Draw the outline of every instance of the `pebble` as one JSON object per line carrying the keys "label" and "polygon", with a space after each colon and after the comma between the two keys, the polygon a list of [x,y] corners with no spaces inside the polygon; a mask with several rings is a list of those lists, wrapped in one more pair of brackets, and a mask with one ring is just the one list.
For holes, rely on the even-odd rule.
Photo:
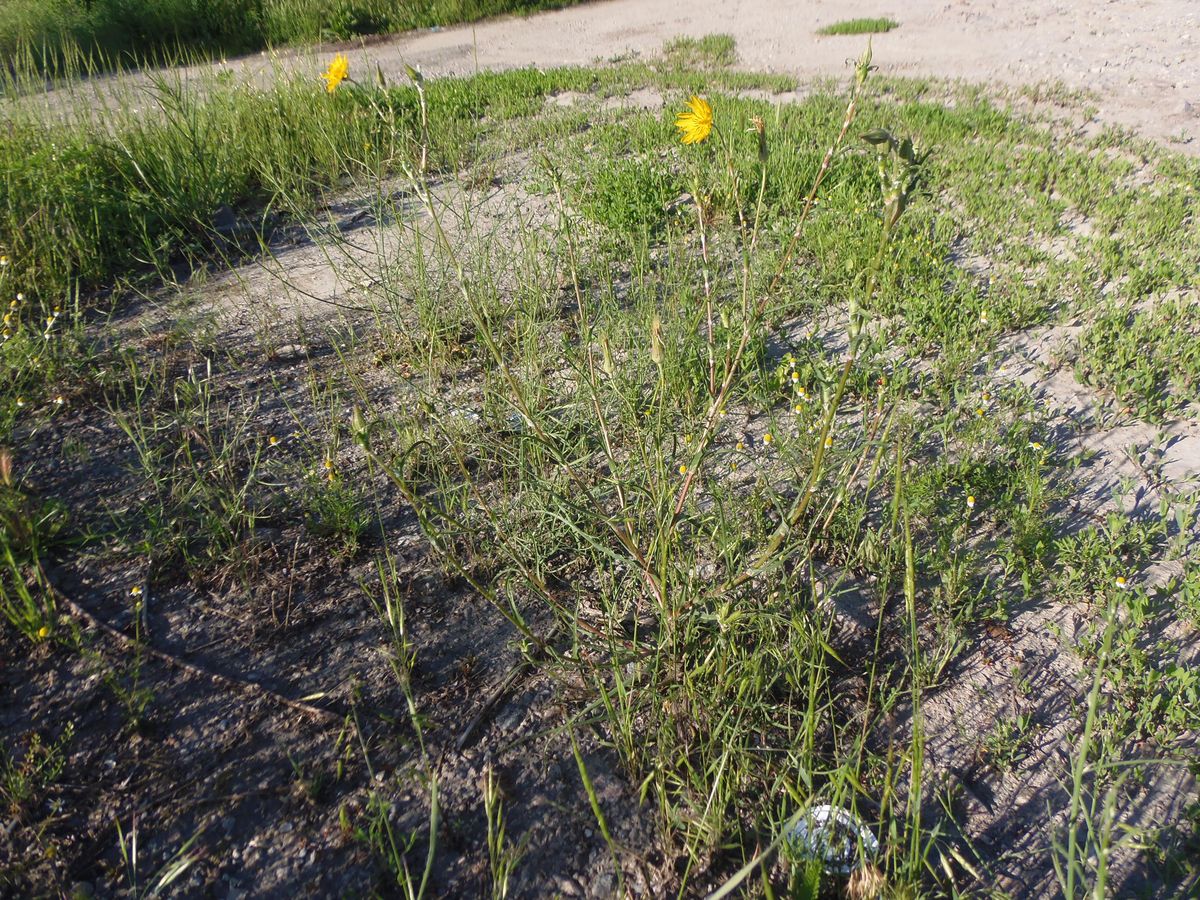
{"label": "pebble", "polygon": [[305,348],[299,344],[287,344],[281,346],[276,349],[274,355],[276,359],[283,361],[301,358],[305,356]]}
{"label": "pebble", "polygon": [[579,886],[573,879],[560,877],[556,879],[556,886],[560,895],[566,897],[577,897],[582,896],[582,892]]}

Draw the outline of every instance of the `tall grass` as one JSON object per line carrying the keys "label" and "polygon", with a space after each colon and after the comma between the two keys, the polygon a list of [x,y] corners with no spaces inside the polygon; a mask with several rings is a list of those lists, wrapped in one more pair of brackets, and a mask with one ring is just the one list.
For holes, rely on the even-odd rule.
{"label": "tall grass", "polygon": [[511,12],[525,13],[566,6],[581,0],[380,0],[8,0],[0,6],[0,50],[9,60],[29,52],[43,70],[52,71],[77,47],[102,66],[133,65],[172,59],[182,55],[224,55],[245,53],[276,45],[352,38],[356,36],[459,23]]}

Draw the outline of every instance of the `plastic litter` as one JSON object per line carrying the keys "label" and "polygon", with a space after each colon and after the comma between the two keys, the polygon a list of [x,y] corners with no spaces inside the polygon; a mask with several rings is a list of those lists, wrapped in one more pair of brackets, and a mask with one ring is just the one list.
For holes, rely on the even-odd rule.
{"label": "plastic litter", "polygon": [[847,810],[829,805],[821,805],[810,810],[787,830],[786,837],[793,849],[805,857],[823,862],[827,874],[849,875],[863,857],[873,857],[879,853],[879,842],[864,823]]}

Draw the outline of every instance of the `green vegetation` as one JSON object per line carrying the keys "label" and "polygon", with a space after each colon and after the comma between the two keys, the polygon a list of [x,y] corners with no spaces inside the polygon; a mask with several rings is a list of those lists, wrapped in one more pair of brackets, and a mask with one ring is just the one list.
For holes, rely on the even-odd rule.
{"label": "green vegetation", "polygon": [[[1146,580],[1154,564],[1192,552],[1198,502],[1134,453],[1159,504],[1141,509],[1126,489],[1084,523],[1068,521],[1078,473],[1063,419],[1022,382],[996,376],[1013,339],[1068,321],[1082,325],[1066,355],[1112,413],[1137,423],[1196,415],[1193,330],[1172,325],[1193,309],[1175,295],[1194,288],[1198,166],[1115,133],[1071,143],[1050,125],[1016,117],[979,89],[873,77],[864,57],[849,88],[782,104],[741,94],[793,89],[790,79],[731,72],[731,38],[668,44],[665,64],[511,72],[324,92],[315,75],[260,88],[215,75],[196,89],[156,77],[149,112],[130,93],[64,110],[12,106],[0,146],[0,290],[11,303],[0,358],[0,592],[7,645],[25,651],[21,666],[86,657],[114,706],[113,746],[152,741],[178,681],[152,675],[154,628],[199,620],[238,644],[226,668],[305,648],[272,673],[290,707],[321,702],[329,726],[292,765],[282,808],[376,860],[363,893],[456,894],[461,860],[500,898],[515,890],[534,859],[592,859],[620,891],[653,852],[663,861],[659,893],[845,891],[848,877],[898,896],[990,890],[1002,863],[973,838],[947,773],[977,757],[996,778],[1029,767],[1043,738],[1061,740],[1070,763],[1043,778],[1062,787],[1062,821],[1028,812],[1042,832],[1044,878],[1072,898],[1103,893],[1118,865],[1168,851],[1165,837],[1123,816],[1123,802],[1168,766],[1183,767],[1200,726],[1200,675],[1159,621],[1197,616],[1195,567],[1160,592]],[[58,778],[85,784],[96,772],[62,774],[65,725],[38,722],[49,736],[3,756],[5,800],[24,814],[13,835],[39,863],[4,876],[33,894],[58,891],[51,847],[93,878],[146,883],[122,828],[82,856],[68,819],[36,803]],[[507,791],[491,766],[462,776],[463,718],[508,702],[532,671],[542,680],[492,747],[505,768],[544,771],[544,751],[571,798],[541,805],[588,823],[592,847],[531,850],[522,783]],[[143,832],[158,827],[163,877],[216,877],[208,833],[161,802],[138,806]],[[789,834],[826,804],[859,825],[842,872]],[[100,585],[86,601],[117,622],[116,660],[54,584],[76,568]],[[680,146],[672,120],[693,93],[712,103],[716,127],[703,144]],[[636,88],[665,100],[647,111],[619,102]],[[1028,683],[1065,646],[1054,685]],[[221,802],[263,790],[197,786]],[[1080,627],[1046,640],[1068,608]],[[1176,866],[1175,888],[1194,888],[1194,874]],[[302,618],[340,632],[293,632]],[[195,750],[161,750],[174,765]]]}
{"label": "green vegetation", "polygon": [[880,33],[884,33],[899,27],[899,23],[889,18],[879,17],[873,18],[865,17],[848,20],[843,20],[824,27],[817,32],[822,35],[856,35]]}
{"label": "green vegetation", "polygon": [[697,70],[723,68],[733,65],[737,61],[736,44],[734,37],[727,34],[711,34],[698,38],[681,36],[667,42],[663,48],[663,56],[667,64],[676,68]]}
{"label": "green vegetation", "polygon": [[1081,337],[1075,370],[1081,381],[1111,390],[1115,398],[1140,418],[1158,421],[1200,399],[1200,301],[1179,299],[1160,303],[1140,311],[1130,302],[1114,304],[1100,312]]}
{"label": "green vegetation", "polygon": [[358,36],[456,24],[508,13],[527,13],[566,6],[581,0],[435,0],[419,3],[402,0],[6,0],[0,7],[0,53],[10,60],[25,60],[43,71],[58,72],[64,64],[83,56],[100,68],[160,62],[196,54],[217,56],[241,54],[283,44],[349,39]]}

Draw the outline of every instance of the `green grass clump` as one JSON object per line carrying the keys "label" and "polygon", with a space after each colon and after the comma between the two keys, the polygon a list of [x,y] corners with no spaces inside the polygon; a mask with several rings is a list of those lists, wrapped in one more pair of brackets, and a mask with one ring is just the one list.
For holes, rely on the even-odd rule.
{"label": "green grass clump", "polygon": [[880,17],[872,18],[866,17],[840,21],[824,27],[817,32],[821,35],[855,35],[879,33],[885,33],[899,26],[898,22],[889,18]]}
{"label": "green grass clump", "polygon": [[663,56],[668,65],[682,69],[710,69],[730,67],[737,62],[736,43],[734,38],[727,34],[710,34],[699,38],[680,36],[669,41],[663,46]]}
{"label": "green grass clump", "polygon": [[61,305],[76,283],[92,288],[145,267],[164,270],[173,263],[214,249],[214,216],[222,206],[242,209],[259,208],[268,200],[284,210],[306,206],[318,190],[331,185],[381,147],[381,124],[356,114],[357,105],[351,93],[319,98],[314,87],[297,79],[265,93],[242,87],[217,85],[202,98],[163,78],[153,86],[151,115],[122,114],[103,121],[48,122],[41,125],[18,120],[0,136],[0,245],[10,261],[8,286],[52,306]]}

